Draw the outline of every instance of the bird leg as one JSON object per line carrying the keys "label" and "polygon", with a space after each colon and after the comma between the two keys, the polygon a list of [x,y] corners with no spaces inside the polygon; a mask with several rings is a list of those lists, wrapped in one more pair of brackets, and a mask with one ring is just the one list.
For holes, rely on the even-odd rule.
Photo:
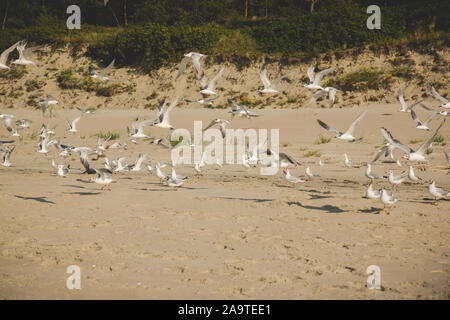
{"label": "bird leg", "polygon": [[103,185],[101,188],[101,190],[105,190],[104,189],[106,185]]}

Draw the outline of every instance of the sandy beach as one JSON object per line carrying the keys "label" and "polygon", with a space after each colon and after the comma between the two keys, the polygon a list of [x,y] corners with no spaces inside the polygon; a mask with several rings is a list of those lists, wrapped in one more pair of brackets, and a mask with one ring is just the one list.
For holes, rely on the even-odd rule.
{"label": "sandy beach", "polygon": [[[156,175],[146,171],[113,174],[114,182],[110,192],[89,181],[90,176],[81,174],[82,167],[76,153],[66,159],[72,170],[66,178],[59,177],[51,164],[52,159],[63,161],[52,146],[48,156],[37,153],[38,138],[32,136],[43,123],[57,124],[56,135],[65,144],[77,146],[96,146],[98,132],[120,132],[120,141],[127,142],[128,150],[107,150],[109,159],[127,155],[129,164],[141,153],[146,153],[152,166],[157,161],[170,161],[170,151],[141,140],[137,145],[127,141],[126,128],[136,117],[153,120],[156,111],[145,109],[99,109],[95,115],[84,115],[78,125],[79,133],[71,134],[66,131],[64,119],[74,119],[80,111],[57,108],[56,117],[43,120],[40,111],[21,108],[2,110],[33,121],[31,128],[24,130],[11,157],[12,167],[0,167],[0,299],[314,299],[449,299],[449,200],[442,200],[437,207],[428,191],[428,181],[432,179],[443,189],[450,190],[450,180],[443,152],[448,146],[433,145],[426,171],[416,171],[422,182],[401,184],[395,194],[398,199],[390,215],[379,213],[382,202],[362,198],[369,180],[364,176],[365,164],[371,161],[383,142],[379,127],[387,127],[395,137],[414,149],[431,133],[415,129],[409,114],[397,112],[399,104],[370,103],[354,107],[329,109],[315,108],[253,110],[261,116],[250,121],[242,118],[233,121],[230,128],[280,128],[280,150],[294,157],[302,165],[289,169],[293,175],[303,176],[307,165],[320,176],[292,188],[280,172],[273,176],[261,176],[258,168],[247,169],[240,165],[208,166],[197,177],[192,166],[178,166],[176,172],[190,177],[178,191],[161,184]],[[215,118],[230,118],[228,110],[183,107],[173,109],[172,120],[175,127],[192,130],[194,120],[203,120],[204,126]],[[361,141],[349,143],[333,139],[330,143],[316,144],[317,136],[334,137],[316,123],[320,119],[343,131],[366,108],[368,113],[355,130]],[[366,268],[371,265],[380,266],[382,291],[366,289]],[[66,267],[77,264],[81,269],[81,290],[68,290]],[[401,168],[383,158],[372,166],[375,172],[384,175],[392,168],[397,175],[408,169],[405,159]],[[346,168],[343,162],[345,152],[360,168]],[[157,137],[167,134],[163,129],[146,128],[145,132]],[[450,129],[447,123],[439,133],[450,142]],[[386,179],[376,180],[373,186],[391,188]],[[2,125],[0,139],[9,139],[10,135]],[[93,167],[103,167],[101,158],[91,162]],[[442,120],[437,116],[430,124],[434,129]],[[425,117],[425,111],[420,108],[417,115]],[[307,155],[316,150],[320,157]],[[319,167],[319,158],[326,164]]]}

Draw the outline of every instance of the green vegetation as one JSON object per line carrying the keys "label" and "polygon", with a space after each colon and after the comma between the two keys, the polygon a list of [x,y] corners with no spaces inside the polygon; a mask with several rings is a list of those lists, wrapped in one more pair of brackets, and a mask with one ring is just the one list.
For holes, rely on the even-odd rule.
{"label": "green vegetation", "polygon": [[333,139],[331,138],[327,138],[322,135],[319,135],[319,136],[315,142],[315,144],[319,145],[320,144],[324,144],[328,143]]}
{"label": "green vegetation", "polygon": [[306,157],[319,157],[321,156],[321,152],[318,150],[311,150],[307,152],[303,155]]}
{"label": "green vegetation", "polygon": [[434,143],[440,146],[445,146],[446,144],[444,136],[440,135],[438,135],[434,138],[433,143]]}
{"label": "green vegetation", "polygon": [[108,132],[105,133],[101,132],[95,135],[96,136],[102,139],[106,139],[110,137],[110,140],[116,140],[120,139],[120,133],[108,131]]}
{"label": "green vegetation", "polygon": [[26,67],[21,65],[12,65],[9,70],[5,71],[6,70],[1,70],[0,73],[0,79],[11,80],[17,80],[21,78],[26,74],[27,74]]}

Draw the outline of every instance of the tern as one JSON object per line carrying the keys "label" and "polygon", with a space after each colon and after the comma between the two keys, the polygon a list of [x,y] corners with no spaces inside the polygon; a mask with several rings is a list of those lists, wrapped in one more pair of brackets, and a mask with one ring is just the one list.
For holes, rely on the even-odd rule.
{"label": "tern", "polygon": [[136,161],[131,170],[132,172],[136,172],[141,170],[142,164],[143,164],[145,160],[146,162],[147,154],[142,155],[140,154]]}
{"label": "tern", "polygon": [[410,165],[409,167],[408,174],[408,178],[413,181],[416,181],[423,180],[419,177],[417,177],[414,171],[413,166]]}
{"label": "tern", "polygon": [[16,117],[13,115],[4,114],[0,114],[0,119],[3,119],[4,123],[5,126],[8,131],[9,132],[13,135],[11,136],[20,137],[20,135],[18,131],[19,130],[23,129],[23,127],[18,128],[14,128],[12,125],[12,119]]}
{"label": "tern", "polygon": [[278,78],[272,83],[269,80],[267,76],[267,71],[264,66],[263,66],[260,72],[260,78],[264,86],[264,89],[258,91],[261,93],[280,93],[276,89],[282,80],[286,78],[287,76],[288,75],[283,75]]}
{"label": "tern", "polygon": [[10,167],[11,166],[11,162],[9,161],[11,153],[14,151],[15,147],[16,146],[10,146],[12,147],[6,146],[4,148],[0,149],[0,150],[3,154],[2,155],[2,161],[1,165],[6,167]]}
{"label": "tern", "polygon": [[158,113],[158,122],[153,123],[152,125],[158,127],[163,128],[167,128],[173,130],[174,128],[170,123],[170,114],[173,108],[177,105],[178,101],[178,96],[163,113],[162,107],[161,109]]}
{"label": "tern", "polygon": [[350,161],[346,153],[344,155],[344,162],[345,166],[350,167],[358,167]]}
{"label": "tern", "polygon": [[185,99],[185,101],[187,104],[194,103],[198,103],[202,105],[204,104],[213,105],[212,101],[216,100],[217,98],[218,97],[213,97],[211,98],[203,98],[195,100]]}
{"label": "tern", "polygon": [[199,74],[201,68],[200,65],[200,60],[202,57],[206,57],[206,55],[200,53],[194,52],[189,52],[191,53],[184,54],[184,58],[182,60],[180,64],[179,70],[177,75],[176,78],[177,79],[182,75],[186,68],[189,63],[192,63],[198,75],[198,72]]}
{"label": "tern", "polygon": [[223,67],[212,80],[208,83],[207,84],[207,79],[204,73],[203,73],[201,78],[200,81],[201,85],[201,89],[200,93],[203,95],[216,95],[218,94],[214,91],[215,85],[218,79],[222,76],[224,69]]}
{"label": "tern", "polygon": [[366,114],[368,110],[365,110],[350,126],[347,131],[343,133],[332,128],[322,121],[318,119],[317,121],[321,127],[322,126],[325,129],[336,134],[336,138],[346,141],[352,142],[356,140],[356,139],[353,135],[356,127]]}
{"label": "tern", "polygon": [[61,144],[60,139],[61,138],[59,138],[54,145],[55,145],[55,147],[58,151],[60,156],[66,157],[70,155],[71,155],[71,151],[73,148],[69,146]]}
{"label": "tern", "polygon": [[[48,94],[46,99],[40,99],[40,100],[42,115],[45,116],[46,111],[49,105],[55,105],[59,103],[59,102],[57,99],[50,95],[49,96]],[[50,109],[50,113],[52,113],[52,109]]]}
{"label": "tern", "polygon": [[175,190],[179,190],[177,189],[184,184],[185,180],[181,179],[177,179],[169,178],[167,180],[167,185],[170,187],[175,187]]}
{"label": "tern", "polygon": [[69,127],[68,130],[68,132],[74,133],[78,132],[77,128],[76,127],[77,123],[80,121],[82,116],[80,114],[80,116],[73,120],[71,124],[66,118],[66,120]]}
{"label": "tern", "polygon": [[155,166],[155,173],[160,180],[161,181],[167,181],[170,177],[170,176],[166,174],[160,169],[166,165],[160,164],[158,161]]}
{"label": "tern", "polygon": [[110,185],[112,184],[110,183],[115,183],[116,181],[110,178],[106,173],[110,173],[110,171],[106,169],[102,168],[98,169],[93,169],[96,174],[97,172],[97,177],[89,179],[91,180],[89,181],[102,185],[101,190],[103,190],[106,186],[110,192],[111,190]]}
{"label": "tern", "polygon": [[371,182],[368,186],[368,187],[365,194],[365,198],[372,199],[379,199],[381,195],[379,191],[377,190],[373,190],[372,185],[372,184]]}
{"label": "tern", "polygon": [[107,145],[108,141],[112,138],[112,136],[108,136],[105,140],[102,140],[99,134],[97,141],[97,145],[98,149],[103,150],[101,151],[106,151],[110,146]]}
{"label": "tern", "polygon": [[441,101],[441,103],[440,107],[446,108],[450,108],[450,102],[445,98],[440,95],[439,94],[432,85],[431,87],[431,90],[433,97]]}
{"label": "tern", "polygon": [[380,210],[380,212],[385,210],[386,209],[386,205],[389,206],[389,211],[386,213],[389,215],[391,211],[391,206],[395,204],[398,200],[392,195],[394,194],[389,195],[385,188],[383,186],[381,189],[381,194],[380,198],[382,202],[384,205],[383,209]]}
{"label": "tern", "polygon": [[203,129],[203,131],[205,131],[215,125],[218,124],[223,138],[225,138],[226,132],[226,126],[230,124],[231,123],[227,120],[223,119],[215,119],[211,121],[211,122],[208,126]]}
{"label": "tern", "polygon": [[401,105],[401,109],[398,111],[403,112],[411,112],[411,109],[416,105],[424,101],[423,100],[423,99],[417,102],[416,102],[410,106],[407,105],[404,99],[402,90],[400,87],[398,88],[397,97]]}
{"label": "tern", "polygon": [[95,113],[97,109],[93,108],[85,109],[78,107],[76,107],[77,109],[83,113],[88,114],[95,114]]}
{"label": "tern", "polygon": [[332,67],[321,71],[316,74],[314,74],[315,67],[316,66],[312,65],[307,69],[307,74],[310,80],[309,84],[304,85],[304,87],[311,89],[317,89],[324,90],[324,89],[320,84],[321,81],[324,76],[329,74],[335,71],[337,67]]}
{"label": "tern", "polygon": [[399,142],[398,140],[394,139],[390,132],[386,128],[381,128],[381,132],[384,137],[388,142],[392,146],[401,150],[405,153],[404,157],[410,161],[427,162],[425,157],[425,153],[428,148],[433,141],[436,136],[438,132],[445,122],[445,118],[437,129],[430,136],[416,151]]}
{"label": "tern", "polygon": [[450,111],[446,111],[436,110],[426,106],[425,105],[421,103],[421,107],[429,111],[438,113],[439,114],[443,116],[446,116],[450,114]]}
{"label": "tern", "polygon": [[271,162],[271,166],[274,167],[280,167],[284,168],[290,166],[290,165],[297,166],[301,163],[295,160],[290,156],[283,152],[277,153],[271,149],[267,149],[266,154],[270,156],[272,155],[276,158],[275,160]]}
{"label": "tern", "polygon": [[24,119],[18,119],[20,120],[16,120],[16,122],[15,122],[17,126],[24,128],[29,128],[32,122],[32,120]]}
{"label": "tern", "polygon": [[431,182],[428,188],[429,192],[435,197],[435,201],[432,203],[436,205],[438,204],[440,199],[443,198],[450,196],[450,192],[448,192],[442,189],[443,188],[436,187],[435,182],[436,181],[431,181]]}
{"label": "tern", "polygon": [[43,45],[33,47],[25,49],[25,47],[27,44],[27,40],[23,40],[17,45],[16,49],[18,50],[19,54],[19,59],[17,59],[13,62],[14,64],[27,65],[32,65],[36,66],[36,63],[31,60],[31,53],[43,47]]}
{"label": "tern", "polygon": [[429,131],[430,130],[427,125],[436,115],[438,113],[435,111],[430,115],[426,121],[422,123],[418,118],[416,114],[412,108],[410,111],[412,119],[417,123],[416,128]]}
{"label": "tern", "polygon": [[100,71],[97,71],[90,66],[88,68],[90,76],[95,79],[97,79],[101,81],[110,81],[108,75],[114,67],[115,59],[112,60],[112,61],[107,67]]}
{"label": "tern", "polygon": [[283,169],[283,172],[285,176],[285,178],[288,182],[292,183],[292,187],[295,187],[295,183],[296,184],[300,182],[305,182],[307,181],[302,179],[298,177],[296,177],[291,175],[288,169],[284,168],[286,169]]}
{"label": "tern", "polygon": [[137,118],[132,122],[131,126],[133,130],[134,131],[130,131],[129,127],[127,127],[127,132],[129,137],[132,138],[149,138],[149,136],[144,133],[144,127],[146,126],[150,126],[155,121],[151,120],[147,120],[139,122],[139,118]]}
{"label": "tern", "polygon": [[49,147],[57,142],[55,140],[49,141],[49,136],[47,135],[43,138],[41,135],[40,140],[38,146],[39,147],[38,152],[43,154],[47,154],[49,152],[48,147]]}
{"label": "tern", "polygon": [[10,47],[3,51],[0,56],[0,69],[9,69],[11,68],[7,66],[7,62],[9,54],[14,50],[15,50],[17,46],[22,42],[20,41],[18,41]]}

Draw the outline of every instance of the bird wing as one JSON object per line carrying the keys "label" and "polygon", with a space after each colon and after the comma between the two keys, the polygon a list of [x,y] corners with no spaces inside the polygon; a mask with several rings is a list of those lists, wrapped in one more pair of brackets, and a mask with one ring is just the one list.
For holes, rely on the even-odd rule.
{"label": "bird wing", "polygon": [[327,92],[323,90],[319,90],[313,94],[312,98],[315,102],[316,101],[323,96],[327,94]]}
{"label": "bird wing", "polygon": [[72,125],[70,126],[74,127],[76,126],[76,125],[80,120],[82,116],[81,115],[72,121]]}
{"label": "bird wing", "polygon": [[182,75],[186,68],[189,63],[190,62],[194,60],[189,57],[184,57],[181,61],[178,73],[176,79],[177,79]]}
{"label": "bird wing", "polygon": [[110,64],[105,68],[98,73],[100,76],[104,76],[104,77],[108,75],[110,73],[114,66],[115,61],[115,57]]}
{"label": "bird wing", "polygon": [[208,87],[207,79],[205,74],[203,73],[205,72],[203,72],[200,79],[201,88],[203,89],[207,89]]}
{"label": "bird wing", "polygon": [[433,111],[433,112],[424,123],[425,126],[437,115],[438,111]]}
{"label": "bird wing", "polygon": [[222,68],[214,78],[209,82],[208,87],[209,90],[214,90],[216,82],[222,75],[224,70],[224,68]]}
{"label": "bird wing", "polygon": [[10,47],[8,48],[5,51],[4,50],[0,56],[0,63],[6,65],[9,54],[14,50],[15,50],[18,45],[19,45],[20,41],[18,41]]}
{"label": "bird wing", "polygon": [[366,115],[367,111],[366,109],[355,121],[351,124],[346,133],[352,135],[354,134],[355,129],[357,125],[363,118]]}
{"label": "bird wing", "polygon": [[287,75],[283,75],[278,78],[271,84],[271,88],[275,90],[278,86],[281,81],[282,80],[284,79],[289,75],[285,74]]}
{"label": "bird wing", "polygon": [[447,152],[444,151],[444,154],[447,162],[450,166],[450,159],[447,153]]}
{"label": "bird wing", "polygon": [[23,56],[28,60],[32,59],[31,58],[31,56],[32,52],[33,52],[44,47],[44,45],[41,45],[37,46],[28,48],[23,51]]}
{"label": "bird wing", "polygon": [[314,84],[319,86],[322,79],[325,75],[329,74],[335,71],[336,67],[333,67],[323,70],[315,75]]}
{"label": "bird wing", "polygon": [[270,88],[271,84],[268,78],[267,77],[267,70],[263,67],[260,72],[260,78],[263,83],[265,89],[266,89]]}
{"label": "bird wing", "polygon": [[422,125],[421,121],[418,118],[416,114],[412,108],[411,111],[411,115],[412,119],[419,125]]}
{"label": "bird wing", "polygon": [[381,156],[381,155],[386,154],[386,153],[388,150],[388,146],[383,146],[376,155],[374,159],[373,158],[372,163],[376,162]]}
{"label": "bird wing", "polygon": [[203,131],[205,131],[213,126],[218,123],[218,119],[213,119],[215,120],[212,120],[210,124],[203,129]]}
{"label": "bird wing", "polygon": [[402,110],[407,110],[408,108],[408,107],[404,99],[402,90],[399,86],[398,90],[398,94],[397,96],[400,103],[402,107]]}
{"label": "bird wing", "polygon": [[445,117],[444,119],[439,126],[434,132],[419,148],[416,152],[423,155],[429,146],[433,141],[441,127],[442,127],[446,120]]}
{"label": "bird wing", "polygon": [[179,98],[177,97],[169,106],[166,110],[163,115],[163,120],[160,122],[166,122],[164,123],[170,124],[170,114],[173,108],[177,105],[178,101]]}
{"label": "bird wing", "polygon": [[80,152],[80,161],[83,166],[84,167],[86,172],[87,172],[91,171],[89,162],[88,157],[87,151],[84,151],[84,150]]}
{"label": "bird wing", "polygon": [[425,110],[432,111],[436,111],[436,110],[426,106],[424,104],[420,103],[421,107],[425,109]]}
{"label": "bird wing", "polygon": [[432,94],[435,98],[439,100],[444,104],[450,103],[449,102],[449,101],[440,95],[438,93],[433,86],[431,86],[431,90]]}
{"label": "bird wing", "polygon": [[322,126],[325,129],[331,132],[333,132],[340,136],[341,134],[342,136],[342,132],[336,130],[329,126],[325,123],[322,121],[318,119],[317,120],[317,121],[321,127]]}
{"label": "bird wing", "polygon": [[393,138],[393,137],[390,132],[386,129],[385,128],[381,128],[381,132],[384,137],[389,143],[390,145],[403,151],[407,154],[409,154],[415,150],[410,149],[408,146],[404,145],[397,140]]}

